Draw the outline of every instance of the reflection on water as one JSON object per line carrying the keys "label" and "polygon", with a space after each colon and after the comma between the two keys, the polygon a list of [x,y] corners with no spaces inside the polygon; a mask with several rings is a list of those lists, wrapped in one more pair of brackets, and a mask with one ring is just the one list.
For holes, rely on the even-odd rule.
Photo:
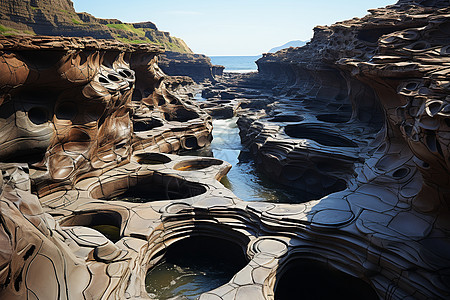
{"label": "reflection on water", "polygon": [[244,201],[259,201],[289,203],[300,203],[310,199],[302,197],[299,191],[291,191],[287,188],[270,181],[265,175],[257,171],[253,161],[242,146],[239,135],[239,129],[236,123],[237,117],[225,120],[213,120],[213,140],[210,146],[199,150],[186,152],[181,154],[182,155],[212,156],[216,158],[224,160],[230,163],[232,167],[228,175],[223,178],[221,182],[237,196]]}
{"label": "reflection on water", "polygon": [[227,283],[247,263],[242,249],[233,243],[215,238],[196,237],[192,237],[181,241],[170,247],[165,255],[163,260],[154,267],[147,273],[146,280],[146,289],[149,295],[153,299],[168,299],[178,296],[184,297],[175,299],[197,299],[201,294],[214,289]]}
{"label": "reflection on water", "polygon": [[186,259],[181,256],[178,262],[169,261],[164,261],[155,266],[147,275],[146,280],[147,291],[152,299],[168,299],[177,295],[182,295],[188,299],[195,299],[201,294],[216,288],[228,282],[230,278],[234,275],[234,270],[229,268],[229,265],[225,263],[218,263],[211,259],[199,257]]}

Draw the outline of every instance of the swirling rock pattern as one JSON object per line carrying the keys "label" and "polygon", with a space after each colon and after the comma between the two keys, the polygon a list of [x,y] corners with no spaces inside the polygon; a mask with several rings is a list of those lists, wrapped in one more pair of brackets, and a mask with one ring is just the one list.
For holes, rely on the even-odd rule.
{"label": "swirling rock pattern", "polygon": [[[213,101],[226,100],[242,108],[240,122],[243,140],[271,173],[286,179],[287,183],[317,193],[343,178],[345,186],[325,191],[325,197],[300,204],[287,204],[243,202],[218,182],[228,171],[231,165],[218,159],[173,155],[179,150],[200,147],[210,142],[211,121],[209,117],[181,93],[190,79],[166,77],[157,66],[158,49],[96,40],[42,37],[1,39],[0,154],[2,172],[0,178],[0,295],[2,299],[98,299],[149,298],[144,286],[145,273],[164,257],[166,249],[191,236],[208,236],[232,241],[244,251],[249,262],[226,284],[202,295],[200,299],[289,299],[301,294],[306,297],[334,297],[339,294],[352,299],[447,299],[450,292],[450,247],[448,201],[448,144],[447,133],[449,10],[447,1],[402,1],[393,6],[371,11],[370,16],[316,29],[316,37],[308,46],[267,56],[259,62],[261,75],[241,78],[236,86],[218,85],[207,90]],[[258,89],[274,82],[271,73],[284,80],[272,91]]]}

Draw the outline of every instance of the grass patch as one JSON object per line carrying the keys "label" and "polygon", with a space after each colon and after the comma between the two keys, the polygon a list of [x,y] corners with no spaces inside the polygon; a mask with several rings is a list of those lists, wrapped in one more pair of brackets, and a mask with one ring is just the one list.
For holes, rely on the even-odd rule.
{"label": "grass patch", "polygon": [[23,30],[23,33],[31,35],[36,35],[36,33],[30,30]]}
{"label": "grass patch", "polygon": [[82,21],[75,18],[72,18],[71,20],[73,24],[80,25],[84,25],[86,24]]}
{"label": "grass patch", "polygon": [[116,37],[117,39],[118,40],[122,42],[122,43],[133,44],[149,43],[149,41],[137,39],[136,40],[128,39],[129,38]]}
{"label": "grass patch", "polygon": [[8,36],[25,34],[32,35],[36,35],[33,31],[27,30],[18,30],[2,25],[0,25],[0,35]]}
{"label": "grass patch", "polygon": [[138,35],[139,36],[145,36],[145,32],[143,29],[139,28],[135,28],[133,25],[129,24],[107,24],[106,26],[110,28],[112,28],[120,30],[129,31],[134,33]]}
{"label": "grass patch", "polygon": [[0,26],[0,34],[5,35],[13,35],[21,33],[19,31],[12,28],[1,25]]}
{"label": "grass patch", "polygon": [[10,30],[11,29],[2,25],[0,25],[0,33],[2,33]]}

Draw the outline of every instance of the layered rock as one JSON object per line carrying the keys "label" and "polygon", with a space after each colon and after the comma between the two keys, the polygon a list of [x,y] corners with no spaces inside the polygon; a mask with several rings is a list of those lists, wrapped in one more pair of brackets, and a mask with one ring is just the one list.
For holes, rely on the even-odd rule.
{"label": "layered rock", "polygon": [[[301,189],[313,198],[343,189],[353,175],[354,168],[367,158],[366,154],[371,141],[375,138],[384,121],[384,115],[376,91],[365,81],[356,79],[349,68],[343,67],[340,62],[350,58],[361,61],[370,61],[378,48],[378,40],[381,36],[407,28],[424,26],[430,21],[422,13],[430,13],[442,5],[434,2],[427,7],[401,1],[395,6],[373,10],[364,18],[339,22],[331,26],[321,26],[314,28],[314,38],[305,47],[285,49],[273,54],[266,54],[257,61],[260,80],[274,87],[275,94],[284,95],[287,99],[278,101],[277,108],[270,112],[263,126],[259,114],[256,118],[258,122],[252,123],[256,119],[249,116],[240,120],[243,140],[253,152],[261,169],[279,181]],[[285,109],[297,116],[277,118],[277,114],[282,114]],[[299,146],[297,139],[307,139],[314,142]],[[309,180],[305,183],[301,174],[308,174]],[[274,136],[274,132],[283,132],[280,139]],[[335,149],[330,152],[329,145]],[[353,140],[356,144],[348,141]]]}
{"label": "layered rock", "polygon": [[[269,159],[263,165],[271,172],[282,166],[280,175],[319,190],[316,181],[326,189],[339,178],[346,178],[346,187],[321,199],[299,204],[243,202],[218,182],[231,167],[219,159],[171,155],[167,153],[208,144],[211,129],[210,118],[186,95],[189,78],[169,78],[162,73],[155,58],[160,49],[145,45],[134,46],[90,39],[38,37],[1,38],[0,83],[1,168],[0,185],[0,298],[5,299],[97,299],[150,298],[144,287],[144,275],[181,241],[196,243],[201,236],[205,247],[219,238],[233,243],[245,254],[247,264],[224,285],[202,295],[199,299],[291,299],[297,296],[330,298],[342,295],[349,299],[446,299],[449,295],[450,244],[448,202],[447,132],[449,8],[438,1],[401,1],[396,5],[373,11],[378,24],[391,24],[390,34],[380,36],[372,56],[336,56],[339,60],[312,61],[316,68],[297,70],[299,86],[279,87],[273,91],[259,89],[271,81],[268,67],[263,77],[240,75],[236,82],[216,85],[204,93],[212,99],[234,102],[245,109],[241,113],[242,136],[257,157]],[[369,19],[345,22],[356,35]],[[300,173],[303,163],[307,170],[320,170],[325,177],[308,183],[316,174]],[[323,113],[328,101],[339,113]],[[270,69],[287,70],[287,63],[278,68],[275,61]],[[365,117],[370,107],[375,107],[373,116]],[[380,129],[378,140],[372,140]]]}
{"label": "layered rock", "polygon": [[[122,298],[128,285],[125,280],[131,276],[129,266],[113,271],[121,280],[103,284],[106,273],[90,262],[89,251],[95,250],[94,259],[102,262],[144,259],[136,253],[122,250],[96,231],[86,228],[61,229],[52,217],[43,211],[40,200],[45,210],[53,214],[56,207],[66,207],[78,199],[76,183],[84,179],[91,180],[123,165],[130,166],[132,153],[144,148],[148,151],[175,153],[182,149],[189,150],[204,146],[211,140],[211,125],[209,117],[196,106],[177,97],[177,91],[193,83],[190,78],[167,77],[158,67],[156,63],[160,49],[148,44],[132,46],[113,41],[100,41],[89,38],[37,37],[2,37],[0,41],[1,65],[0,127],[2,132],[0,160],[14,163],[1,165],[2,232],[1,297],[8,299],[25,297],[31,293],[38,298],[99,298],[107,295]],[[106,185],[96,195],[103,197],[108,193],[118,194],[119,185],[115,182],[106,189]],[[141,295],[143,287],[133,284],[135,298]],[[43,286],[40,278],[44,278],[52,286]],[[50,195],[50,201],[43,200],[43,195]],[[101,284],[106,290],[97,290]],[[138,267],[138,272],[146,272]]]}
{"label": "layered rock", "polygon": [[[2,59],[2,93],[1,98],[2,130],[11,134],[3,136],[3,145],[0,156],[2,161],[21,161],[35,164],[37,170],[34,179],[39,194],[48,192],[55,188],[73,184],[79,177],[91,172],[102,172],[128,161],[133,147],[140,148],[143,144],[167,149],[163,152],[176,152],[181,148],[190,149],[202,146],[209,142],[211,126],[206,116],[193,105],[185,103],[165,88],[175,80],[165,76],[155,63],[160,50],[148,44],[132,46],[112,41],[101,41],[89,39],[40,37],[30,38],[12,37],[1,39]],[[182,122],[175,126],[183,126],[183,137],[173,131],[172,121]],[[133,119],[136,127],[133,134]]]}
{"label": "layered rock", "polygon": [[188,76],[192,78],[197,82],[201,82],[207,80],[214,82],[216,76],[222,76],[224,68],[223,66],[212,65],[210,57],[200,54],[196,54],[182,53],[170,51],[166,51],[161,57],[159,64],[161,68],[166,74],[174,76]]}
{"label": "layered rock", "polygon": [[213,66],[207,56],[193,53],[186,43],[181,39],[172,36],[167,32],[160,31],[153,22],[125,23],[116,19],[101,19],[84,12],[79,13],[75,12],[72,1],[68,0],[51,0],[47,1],[41,0],[34,1],[30,0],[22,1],[0,1],[0,34],[13,35],[19,34],[32,35],[37,34],[41,35],[81,37],[87,36],[99,39],[112,39],[131,44],[148,43],[163,47],[168,51],[161,56],[160,66],[168,75],[177,76],[189,76],[197,82],[207,80],[214,81],[214,76],[221,76],[224,68],[220,66]]}
{"label": "layered rock", "polygon": [[159,31],[155,24],[151,22],[133,23],[124,23],[116,19],[99,19],[87,13],[79,13],[75,12],[72,1],[68,0],[2,0],[0,3],[0,24],[2,25],[0,33],[11,35],[17,34],[40,35],[58,35],[77,37],[83,37],[87,36],[102,39],[115,39],[127,43],[152,43],[156,45],[164,46],[167,49],[180,52],[193,53],[183,40],[172,36],[167,32]]}

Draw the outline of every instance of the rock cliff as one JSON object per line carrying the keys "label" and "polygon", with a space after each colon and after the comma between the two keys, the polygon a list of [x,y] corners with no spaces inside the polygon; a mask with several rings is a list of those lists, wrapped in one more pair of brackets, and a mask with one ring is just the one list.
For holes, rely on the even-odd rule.
{"label": "rock cliff", "polygon": [[0,33],[5,34],[18,34],[59,35],[75,37],[89,36],[99,39],[115,39],[125,43],[152,43],[156,45],[162,46],[169,50],[187,53],[192,53],[188,46],[180,39],[172,36],[167,32],[159,31],[153,22],[134,23],[124,23],[116,19],[99,19],[87,13],[79,13],[75,12],[72,1],[68,0],[0,0]]}
{"label": "rock cliff", "polygon": [[[183,259],[188,247],[206,247],[205,254],[221,259],[226,253],[236,257],[228,262],[239,270],[223,285],[201,295],[199,299],[294,299],[300,295],[306,298],[387,299],[448,299],[450,294],[449,130],[450,10],[447,0],[400,0],[396,5],[374,10],[368,16],[316,29],[315,38],[304,48],[284,50],[259,60],[260,74],[227,76],[204,92],[203,106],[213,113],[225,106],[238,113],[242,139],[258,165],[274,179],[306,192],[304,203],[244,202],[218,182],[231,169],[228,163],[214,158],[173,155],[182,149],[198,149],[211,141],[211,118],[190,98],[186,86],[193,82],[187,77],[167,77],[156,64],[160,48],[147,44],[131,45],[112,40],[59,37],[0,37],[0,299],[155,299],[145,288],[144,276],[180,244]],[[233,247],[212,247],[219,241]]]}
{"label": "rock cliff", "polygon": [[162,70],[169,75],[188,76],[198,82],[200,82],[206,79],[213,81],[215,76],[222,76],[224,68],[223,66],[212,66],[210,57],[200,54],[196,54],[182,53],[170,51],[166,51],[161,57],[159,64]]}
{"label": "rock cliff", "polygon": [[222,75],[221,66],[212,66],[209,58],[200,54],[193,54],[191,50],[183,40],[172,36],[167,32],[160,31],[153,22],[129,23],[124,23],[116,19],[101,19],[84,12],[79,13],[75,12],[72,1],[68,0],[0,0],[0,35],[48,35],[55,36],[84,37],[88,36],[98,39],[114,39],[124,43],[134,44],[147,43],[162,47],[168,51],[162,57],[162,61],[160,65],[167,74],[175,76],[189,76],[198,82],[206,80],[214,81],[214,76]]}

